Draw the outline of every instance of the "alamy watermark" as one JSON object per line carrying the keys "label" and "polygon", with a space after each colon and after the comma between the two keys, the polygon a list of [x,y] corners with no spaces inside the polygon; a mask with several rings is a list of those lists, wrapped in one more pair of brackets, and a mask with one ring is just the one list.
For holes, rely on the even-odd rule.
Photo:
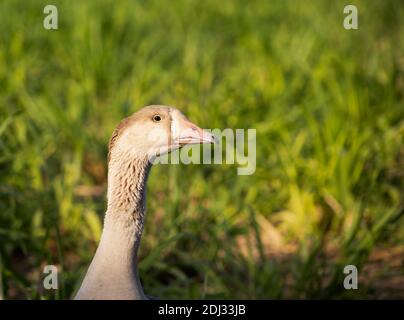
{"label": "alamy watermark", "polygon": [[354,5],[346,5],[343,10],[343,13],[346,14],[345,19],[344,17],[343,25],[346,30],[350,30],[353,29],[357,30],[358,28],[358,10],[356,6]]}
{"label": "alamy watermark", "polygon": [[190,144],[183,146],[178,145],[178,150],[167,154],[165,145],[173,145],[167,141],[170,141],[166,131],[158,129],[151,131],[148,136],[149,141],[154,144],[163,146],[159,149],[150,151],[149,160],[154,164],[223,164],[230,165],[237,164],[237,175],[251,175],[255,173],[256,169],[256,129],[206,129],[204,131],[213,135],[216,142],[214,145],[208,144]]}
{"label": "alamy watermark", "polygon": [[44,289],[49,290],[54,289],[52,290],[56,290],[59,288],[58,283],[58,270],[56,266],[54,265],[46,265],[43,270],[43,274],[46,275],[43,280],[43,285]]}
{"label": "alamy watermark", "polygon": [[[343,13],[346,15],[343,21],[343,27],[347,30],[353,30],[351,29],[358,30],[358,8],[354,5],[350,4],[345,6],[344,5]],[[45,17],[43,20],[43,25],[46,30],[58,30],[58,8],[54,5],[46,5],[43,10],[43,13],[47,15]]]}
{"label": "alamy watermark", "polygon": [[[57,266],[53,265],[46,265],[43,270],[43,274],[46,275],[43,280],[43,285],[44,289],[49,290],[55,290],[59,289],[58,280],[58,270]],[[343,273],[347,275],[344,277],[343,285],[346,290],[358,290],[358,268],[354,265],[346,265],[343,270]]]}
{"label": "alamy watermark", "polygon": [[46,5],[43,10],[43,13],[46,14],[46,15],[43,21],[43,25],[46,30],[57,30],[58,28],[58,10],[56,6],[54,5]]}
{"label": "alamy watermark", "polygon": [[344,268],[344,274],[348,274],[347,275],[344,279],[343,285],[346,290],[353,290],[351,289],[357,290],[358,288],[358,270],[356,266],[354,265],[346,265]]}

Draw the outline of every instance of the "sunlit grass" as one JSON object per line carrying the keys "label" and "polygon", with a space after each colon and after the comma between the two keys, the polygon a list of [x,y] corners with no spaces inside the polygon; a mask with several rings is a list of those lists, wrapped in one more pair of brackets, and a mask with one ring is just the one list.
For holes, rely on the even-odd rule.
{"label": "sunlit grass", "polygon": [[[148,104],[158,103],[178,106],[193,120],[205,128],[253,128],[257,130],[257,170],[253,176],[237,176],[236,165],[155,166],[149,181],[148,213],[140,257],[141,279],[148,294],[168,298],[364,298],[378,295],[374,279],[354,292],[348,292],[342,287],[343,265],[354,264],[362,271],[372,253],[382,245],[384,250],[403,245],[404,143],[404,40],[403,36],[404,6],[398,1],[355,1],[360,13],[359,31],[345,31],[342,26],[344,1],[248,1],[170,1],[89,1],[85,2],[53,1],[59,10],[59,31],[46,31],[42,26],[43,2],[5,0],[0,6],[0,298],[70,298],[77,288],[92,257],[100,235],[105,207],[107,142],[112,131],[121,118]],[[61,271],[61,290],[46,293],[40,286],[42,267],[54,263]]]}

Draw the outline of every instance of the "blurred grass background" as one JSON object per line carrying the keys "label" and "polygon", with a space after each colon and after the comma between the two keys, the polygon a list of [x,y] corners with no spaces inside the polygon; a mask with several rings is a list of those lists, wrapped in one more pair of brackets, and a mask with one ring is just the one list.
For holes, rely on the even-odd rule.
{"label": "blurred grass background", "polygon": [[[257,170],[253,176],[237,176],[236,165],[155,165],[150,176],[147,221],[140,254],[141,279],[148,294],[164,298],[404,298],[404,230],[403,226],[404,134],[404,4],[395,0],[349,1],[359,9],[359,30],[347,31],[343,27],[345,1],[201,1],[187,0],[165,1],[51,1],[59,9],[59,31],[48,31],[43,28],[43,9],[47,1],[1,0],[0,10],[0,299],[69,299],[78,287],[95,251],[100,236],[105,205],[107,141],[120,119],[148,104],[176,105],[200,126],[212,128],[257,128]],[[44,291],[41,282],[43,266],[56,264],[60,271],[59,291]],[[343,287],[343,266],[353,264],[359,268],[359,290],[346,291]]]}

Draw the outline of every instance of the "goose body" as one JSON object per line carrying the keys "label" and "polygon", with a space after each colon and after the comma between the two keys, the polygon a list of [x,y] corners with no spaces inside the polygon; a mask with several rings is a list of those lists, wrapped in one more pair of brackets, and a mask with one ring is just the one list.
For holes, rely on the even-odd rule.
{"label": "goose body", "polygon": [[140,243],[144,225],[146,196],[146,182],[154,159],[158,156],[179,148],[186,144],[207,143],[214,143],[214,138],[209,133],[192,123],[177,109],[165,106],[155,105],[146,107],[121,121],[111,137],[109,148],[107,207],[102,235],[97,250],[75,299],[121,299],[132,300],[146,299],[139,277],[137,265],[137,253]]}

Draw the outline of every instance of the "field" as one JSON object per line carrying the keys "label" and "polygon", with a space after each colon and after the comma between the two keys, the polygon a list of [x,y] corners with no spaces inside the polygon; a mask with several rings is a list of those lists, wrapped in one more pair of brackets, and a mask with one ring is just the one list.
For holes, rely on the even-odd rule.
{"label": "field", "polygon": [[[359,30],[343,29],[345,1],[216,1],[212,0],[138,1],[53,1],[59,10],[58,30],[44,30],[44,1],[2,0],[0,6],[0,299],[70,299],[78,288],[94,253],[101,233],[106,203],[107,144],[114,128],[122,118],[149,104],[177,105],[192,121],[206,128],[257,129],[256,173],[248,176],[237,176],[237,165],[157,165],[152,170],[148,186],[146,226],[140,251],[140,276],[146,292],[153,296],[172,299],[363,298],[404,298],[404,103],[404,3],[392,0],[351,1],[359,11]],[[59,269],[59,290],[45,290],[42,285],[43,268],[51,263]],[[356,265],[359,273],[359,290],[346,290],[343,285],[345,265]]]}

